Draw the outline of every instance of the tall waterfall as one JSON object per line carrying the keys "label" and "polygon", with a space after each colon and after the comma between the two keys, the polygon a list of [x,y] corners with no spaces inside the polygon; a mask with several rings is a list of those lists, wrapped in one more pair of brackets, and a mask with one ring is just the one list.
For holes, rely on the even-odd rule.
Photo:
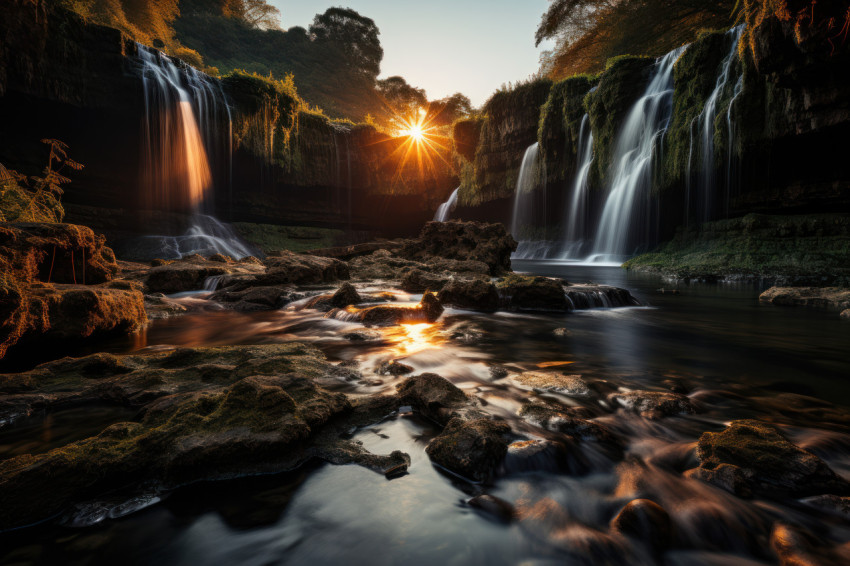
{"label": "tall waterfall", "polygon": [[546,210],[547,205],[546,201],[545,178],[543,180],[542,187],[538,187],[538,174],[542,173],[545,177],[545,171],[541,171],[539,160],[539,143],[535,142],[525,150],[517,180],[511,225],[511,233],[518,242],[518,247],[513,257],[527,259],[543,257],[547,256],[552,244],[544,239],[540,229],[545,226]]}
{"label": "tall waterfall", "polygon": [[618,136],[613,157],[614,172],[605,204],[600,219],[592,252],[588,260],[596,262],[620,262],[634,252],[637,245],[651,242],[657,206],[656,200],[651,191],[654,157],[671,121],[673,88],[672,75],[674,64],[686,47],[681,47],[667,54],[656,62],[652,78],[644,94],[633,106]]}
{"label": "tall waterfall", "polygon": [[453,191],[446,202],[441,204],[438,208],[434,217],[434,221],[444,222],[449,219],[452,211],[456,207],[460,187],[459,187]]}
{"label": "tall waterfall", "polygon": [[[733,87],[733,72],[737,58],[738,45],[744,29],[743,25],[731,29],[726,33],[729,43],[729,50],[722,62],[713,91],[707,99],[701,112],[691,124],[691,135],[688,165],[686,174],[687,192],[687,208],[685,212],[686,224],[690,215],[690,208],[694,209],[694,217],[699,223],[715,219],[721,212],[718,208],[718,189],[721,181],[716,178],[715,135],[715,125],[723,96],[732,96],[726,111],[726,119],[729,151],[726,157],[726,179],[721,180],[725,183],[726,192],[724,202],[728,203],[728,193],[732,180],[731,168],[733,141],[733,129],[731,119],[731,111],[734,101],[741,92],[743,85],[743,74],[739,76],[737,81]],[[693,135],[696,126],[698,135]],[[699,151],[694,150],[697,143]]]}
{"label": "tall waterfall", "polygon": [[579,159],[576,175],[572,188],[571,196],[565,216],[566,220],[560,252],[561,259],[575,259],[583,257],[584,250],[589,228],[588,218],[589,214],[588,185],[588,178],[593,159],[593,136],[589,121],[589,115],[585,114],[582,119],[576,155]]}
{"label": "tall waterfall", "polygon": [[139,71],[144,86],[145,117],[143,127],[142,162],[142,206],[146,209],[190,214],[189,229],[183,236],[150,236],[160,241],[159,252],[168,257],[180,257],[197,253],[205,254],[222,253],[240,258],[252,253],[249,247],[239,240],[231,228],[211,216],[212,203],[211,192],[218,185],[230,186],[231,164],[231,121],[230,110],[218,82],[188,65],[179,64],[158,50],[137,44]]}

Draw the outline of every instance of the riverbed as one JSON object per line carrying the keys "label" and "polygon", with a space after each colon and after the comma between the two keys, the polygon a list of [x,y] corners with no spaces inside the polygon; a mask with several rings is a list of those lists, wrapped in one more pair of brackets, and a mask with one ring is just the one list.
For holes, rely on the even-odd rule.
{"label": "riverbed", "polygon": [[[850,432],[835,419],[822,418],[823,413],[845,415],[850,403],[848,341],[850,326],[833,314],[759,304],[759,285],[688,285],[677,288],[656,277],[615,268],[514,260],[514,270],[627,288],[643,306],[570,312],[566,314],[480,313],[448,308],[438,322],[365,330],[359,324],[324,318],[322,313],[294,305],[266,313],[238,313],[204,304],[203,293],[183,297],[198,309],[191,314],[154,322],[140,339],[106,346],[111,351],[140,352],[183,346],[269,343],[298,340],[317,345],[329,359],[352,369],[356,377],[321,384],[354,396],[390,391],[404,378],[382,373],[384,362],[401,361],[417,373],[436,372],[479,400],[486,411],[509,422],[515,431],[530,438],[559,439],[516,416],[528,398],[579,410],[626,440],[625,454],[615,456],[595,446],[570,447],[567,457],[543,457],[530,468],[505,465],[492,485],[471,483],[431,464],[424,448],[440,428],[406,407],[376,425],[351,432],[371,453],[407,452],[412,461],[407,474],[391,480],[364,468],[313,463],[289,473],[194,485],[136,500],[114,517],[100,517],[85,506],[47,524],[0,535],[0,563],[84,564],[529,564],[568,563],[765,564],[776,563],[765,541],[777,519],[814,532],[825,545],[836,546],[850,542],[849,521],[800,500],[742,499],[686,475],[696,464],[694,444],[704,431],[718,431],[735,418],[756,418],[776,424],[790,440],[822,457],[836,472],[850,480]],[[131,417],[117,410],[115,414],[73,414],[29,421],[0,435],[0,459],[28,450],[35,453],[78,438],[77,429],[86,430]],[[670,549],[660,558],[629,538],[612,535],[607,525],[625,504],[638,496],[653,499],[670,513],[675,532]],[[608,404],[606,394],[644,389],[685,392],[700,409],[696,414],[650,420]],[[510,377],[531,370],[561,371],[592,384],[593,393],[585,398],[529,391]],[[480,493],[498,497],[512,506],[512,519],[474,509],[467,502]],[[395,290],[398,301],[418,302],[419,297]]]}

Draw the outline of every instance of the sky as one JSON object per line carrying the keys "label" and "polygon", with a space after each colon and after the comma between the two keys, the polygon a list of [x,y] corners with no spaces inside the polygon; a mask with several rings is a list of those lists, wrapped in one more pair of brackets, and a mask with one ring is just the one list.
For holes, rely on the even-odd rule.
{"label": "sky", "polygon": [[281,27],[285,29],[298,25],[307,28],[317,13],[322,13],[331,5],[351,8],[374,20],[380,31],[380,40],[384,51],[381,78],[401,74],[411,85],[426,89],[429,99],[439,99],[457,92],[467,95],[475,106],[480,106],[502,84],[526,79],[538,70],[540,52],[552,45],[534,46],[534,32],[548,4],[547,0],[267,0],[281,10]]}

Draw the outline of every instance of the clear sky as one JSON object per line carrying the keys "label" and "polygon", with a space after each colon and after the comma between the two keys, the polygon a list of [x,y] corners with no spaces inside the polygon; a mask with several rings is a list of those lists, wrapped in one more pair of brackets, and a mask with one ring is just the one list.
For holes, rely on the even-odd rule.
{"label": "clear sky", "polygon": [[285,29],[298,25],[307,28],[316,13],[322,13],[330,6],[349,7],[374,20],[381,31],[380,39],[384,50],[381,77],[401,75],[412,85],[426,90],[430,99],[437,99],[460,91],[469,96],[475,106],[479,106],[503,83],[526,79],[538,70],[540,51],[550,46],[542,45],[540,49],[534,47],[534,33],[541,16],[548,6],[548,0],[267,0],[281,10],[281,26]]}

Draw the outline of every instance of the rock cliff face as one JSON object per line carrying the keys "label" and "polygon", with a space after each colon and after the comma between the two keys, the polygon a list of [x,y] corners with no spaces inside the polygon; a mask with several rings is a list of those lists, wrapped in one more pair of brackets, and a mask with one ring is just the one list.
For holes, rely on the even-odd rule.
{"label": "rock cliff face", "polygon": [[[87,166],[68,188],[64,201],[70,204],[68,221],[76,221],[74,204],[110,209],[104,215],[127,230],[143,232],[149,229],[151,215],[135,214],[140,204],[145,101],[136,45],[115,29],[92,25],[44,0],[11,0],[0,7],[0,118],[4,125],[0,148],[0,162],[26,174],[39,172],[45,161],[39,138],[50,137],[68,142],[72,156]],[[218,82],[231,112],[232,156],[216,155],[210,158],[233,163],[210,165],[229,170],[227,187],[215,186],[214,202],[216,214],[225,220],[369,229],[395,234],[415,233],[457,184],[449,153],[433,159],[423,171],[411,163],[401,165],[395,152],[401,143],[367,126],[336,123],[321,115],[301,110],[300,102],[257,77],[236,74]]]}
{"label": "rock cliff face", "polygon": [[[753,213],[790,214],[850,211],[850,163],[842,154],[850,129],[850,42],[831,41],[823,29],[795,31],[794,23],[768,17],[750,29],[702,33],[684,52],[675,64],[672,119],[666,131],[659,133],[653,155],[652,190],[658,198],[659,235],[668,240],[683,223],[690,224]],[[557,236],[576,171],[578,133],[584,113],[588,114],[593,137],[593,161],[589,176],[588,215],[596,219],[607,194],[616,140],[632,107],[647,86],[654,60],[640,57],[620,57],[611,61],[599,77],[574,77],[550,86],[536,123],[531,115],[544,98],[544,81],[493,96],[498,112],[488,106],[480,137],[465,136],[461,144],[456,141],[455,160],[462,165],[460,204],[454,217],[510,221],[518,169],[525,148],[536,139],[540,142],[541,168],[546,174],[538,183],[545,191],[547,234]],[[701,181],[714,193],[695,202]],[[474,152],[468,148],[470,141],[478,142]],[[703,158],[703,145],[711,145]]]}

